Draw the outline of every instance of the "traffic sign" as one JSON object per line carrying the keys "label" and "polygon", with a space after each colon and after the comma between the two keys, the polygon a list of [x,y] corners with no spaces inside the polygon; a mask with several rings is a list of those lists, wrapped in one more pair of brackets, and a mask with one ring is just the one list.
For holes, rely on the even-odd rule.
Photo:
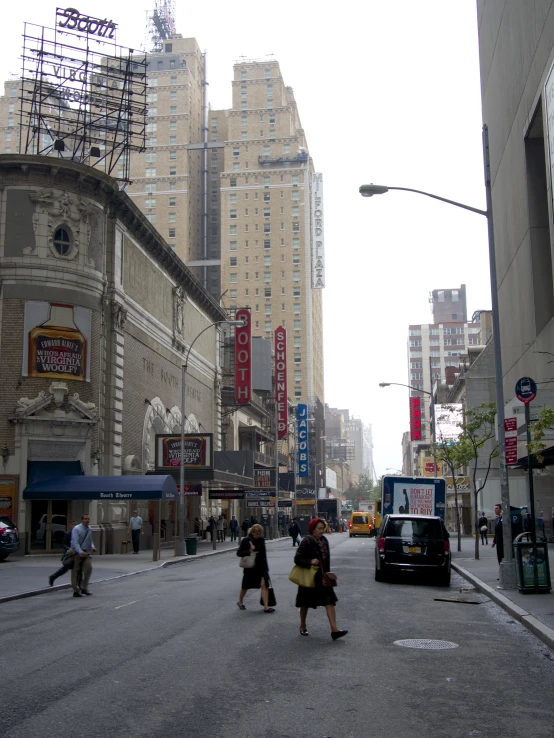
{"label": "traffic sign", "polygon": [[516,382],[515,393],[518,399],[526,405],[530,404],[537,394],[537,387],[535,381],[529,377],[522,377]]}

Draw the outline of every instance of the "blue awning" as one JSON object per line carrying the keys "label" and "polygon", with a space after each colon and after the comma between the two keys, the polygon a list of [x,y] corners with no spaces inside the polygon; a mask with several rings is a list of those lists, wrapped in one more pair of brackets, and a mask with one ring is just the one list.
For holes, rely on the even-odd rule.
{"label": "blue awning", "polygon": [[119,501],[148,500],[178,500],[178,493],[174,479],[168,475],[91,476],[82,475],[76,476],[71,475],[52,478],[30,484],[23,490],[23,499],[30,500],[115,500]]}
{"label": "blue awning", "polygon": [[83,475],[84,473],[80,461],[30,461],[28,465],[27,484],[28,486],[47,481],[54,478],[69,476]]}

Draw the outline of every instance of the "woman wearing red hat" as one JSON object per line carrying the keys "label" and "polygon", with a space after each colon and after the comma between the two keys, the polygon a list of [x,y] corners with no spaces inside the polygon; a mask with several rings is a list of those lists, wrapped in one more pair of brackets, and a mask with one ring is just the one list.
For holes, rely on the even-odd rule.
{"label": "woman wearing red hat", "polygon": [[330,550],[328,541],[323,534],[327,527],[325,521],[316,517],[309,522],[308,527],[309,535],[303,538],[298,548],[294,561],[296,565],[305,568],[318,565],[319,569],[315,577],[315,587],[311,588],[299,586],[295,606],[300,608],[300,635],[309,636],[306,626],[307,613],[309,608],[315,609],[319,606],[325,607],[331,628],[331,636],[334,641],[347,634],[348,630],[340,630],[336,625],[335,606],[338,600],[332,586],[326,586],[322,574],[330,572]]}

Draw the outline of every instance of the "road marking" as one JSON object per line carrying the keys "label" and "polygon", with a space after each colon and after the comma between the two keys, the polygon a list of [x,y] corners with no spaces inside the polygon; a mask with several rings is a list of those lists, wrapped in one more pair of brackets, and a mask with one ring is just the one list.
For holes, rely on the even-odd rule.
{"label": "road marking", "polygon": [[133,601],[116,607],[114,608],[115,610],[120,609],[127,606],[134,604],[135,604],[139,601]]}

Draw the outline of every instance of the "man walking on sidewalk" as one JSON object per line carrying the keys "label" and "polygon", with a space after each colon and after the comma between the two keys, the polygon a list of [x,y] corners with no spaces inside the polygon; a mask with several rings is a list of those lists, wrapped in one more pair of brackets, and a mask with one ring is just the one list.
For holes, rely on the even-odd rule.
{"label": "man walking on sidewalk", "polygon": [[230,529],[231,541],[236,541],[237,539],[237,533],[239,525],[238,521],[235,516],[232,516],[230,523]]}
{"label": "man walking on sidewalk", "polygon": [[497,516],[494,527],[494,535],[492,545],[493,549],[496,545],[496,550],[498,562],[500,564],[503,558],[503,545],[502,512],[502,508],[500,504],[495,504],[495,513]]}
{"label": "man walking on sidewalk", "polygon": [[139,515],[138,517],[138,511],[134,509],[133,515],[130,519],[129,528],[129,532],[131,532],[133,548],[133,553],[138,555],[140,547],[140,537],[142,532],[143,520]]}
{"label": "man walking on sidewalk", "polygon": [[[72,596],[79,597],[83,595],[91,595],[88,589],[89,582],[92,570],[91,553],[96,551],[92,538],[92,532],[89,525],[90,519],[89,514],[82,515],[82,522],[73,528],[71,539],[71,547],[76,553],[75,564],[72,571],[71,583],[74,591]],[[79,587],[78,581],[82,574],[82,582]]]}
{"label": "man walking on sidewalk", "polygon": [[71,521],[69,524],[69,529],[64,533],[63,542],[64,555],[62,557],[62,567],[60,568],[49,577],[48,582],[50,587],[52,587],[55,580],[73,568],[74,563],[68,562],[64,564],[63,561],[65,555],[71,547],[71,537],[73,528],[76,526],[76,521]]}

